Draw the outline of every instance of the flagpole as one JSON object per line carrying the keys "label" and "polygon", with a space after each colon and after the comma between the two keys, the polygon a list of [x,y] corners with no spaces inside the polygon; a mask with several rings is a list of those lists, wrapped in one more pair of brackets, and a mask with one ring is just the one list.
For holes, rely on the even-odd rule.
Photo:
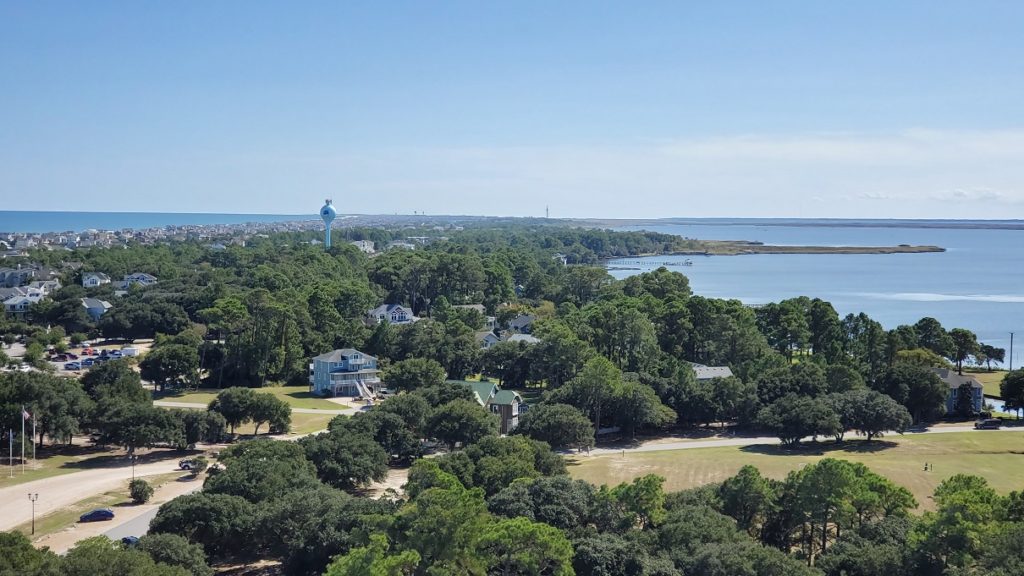
{"label": "flagpole", "polygon": [[34,463],[36,459],[36,444],[35,440],[36,436],[36,418],[34,415],[32,418],[33,425],[32,426],[32,452]]}

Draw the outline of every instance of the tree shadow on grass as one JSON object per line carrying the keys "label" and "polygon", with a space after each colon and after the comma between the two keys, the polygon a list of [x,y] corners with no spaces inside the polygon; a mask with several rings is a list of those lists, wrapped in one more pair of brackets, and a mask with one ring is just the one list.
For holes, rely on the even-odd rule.
{"label": "tree shadow on grass", "polygon": [[[60,468],[77,469],[122,468],[131,466],[132,462],[126,454],[99,456],[78,461],[66,462]],[[197,450],[185,451],[170,449],[150,452],[143,454],[138,454],[135,462],[135,466],[166,461],[176,461],[194,454],[201,454],[202,452]]]}
{"label": "tree shadow on grass", "polygon": [[823,442],[805,442],[793,447],[786,447],[779,445],[760,444],[745,446],[739,449],[744,452],[775,456],[821,456],[830,454],[853,453],[876,453],[896,447],[897,443],[884,440],[873,440],[869,442],[865,440],[857,440],[838,443],[829,441]]}

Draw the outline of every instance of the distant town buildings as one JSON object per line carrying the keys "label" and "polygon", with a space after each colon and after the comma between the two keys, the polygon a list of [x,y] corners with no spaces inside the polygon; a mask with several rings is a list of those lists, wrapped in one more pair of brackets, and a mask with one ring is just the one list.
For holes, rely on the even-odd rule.
{"label": "distant town buildings", "polygon": [[363,240],[349,242],[359,250],[367,254],[371,254],[375,253],[375,243],[371,241]]}

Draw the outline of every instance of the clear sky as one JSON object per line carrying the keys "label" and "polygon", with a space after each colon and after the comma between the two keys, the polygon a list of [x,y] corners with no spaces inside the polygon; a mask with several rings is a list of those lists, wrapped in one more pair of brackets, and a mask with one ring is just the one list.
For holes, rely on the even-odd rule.
{"label": "clear sky", "polygon": [[253,1],[67,2],[0,0],[0,209],[312,213],[330,196],[341,212],[538,215],[606,217],[732,216],[773,217],[1024,218],[1024,1],[822,1],[514,2],[257,2]]}

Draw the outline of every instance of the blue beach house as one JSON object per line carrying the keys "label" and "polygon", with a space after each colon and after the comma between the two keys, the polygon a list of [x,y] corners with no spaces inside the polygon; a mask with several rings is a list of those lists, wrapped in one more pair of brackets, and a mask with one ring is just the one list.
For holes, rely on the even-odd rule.
{"label": "blue beach house", "polygon": [[351,348],[333,350],[312,359],[310,379],[314,393],[325,396],[359,396],[368,399],[372,398],[380,383],[379,371],[376,358]]}

